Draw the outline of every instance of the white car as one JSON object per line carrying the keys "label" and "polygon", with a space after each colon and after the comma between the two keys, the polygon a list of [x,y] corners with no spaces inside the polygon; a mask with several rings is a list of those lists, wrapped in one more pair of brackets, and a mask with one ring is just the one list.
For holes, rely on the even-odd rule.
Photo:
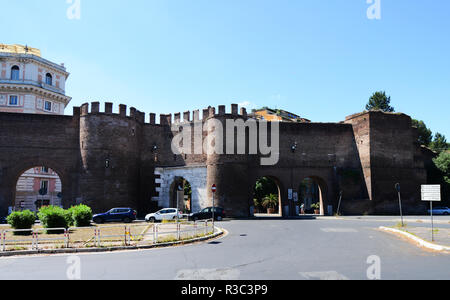
{"label": "white car", "polygon": [[[175,208],[166,208],[158,211],[157,212],[146,215],[145,220],[148,222],[153,222],[167,220],[176,220],[177,218],[177,209]],[[181,212],[178,212],[178,217],[180,220],[183,216]]]}
{"label": "white car", "polygon": [[[450,208],[446,207],[435,207],[437,208],[433,208],[433,214],[436,215],[450,215]],[[430,209],[429,211],[428,209],[428,213],[431,213]]]}

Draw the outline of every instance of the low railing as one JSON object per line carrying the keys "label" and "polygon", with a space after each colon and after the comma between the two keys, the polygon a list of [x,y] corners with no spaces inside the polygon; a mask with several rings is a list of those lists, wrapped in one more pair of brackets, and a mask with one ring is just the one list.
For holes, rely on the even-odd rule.
{"label": "low railing", "polygon": [[1,251],[23,251],[47,249],[81,248],[104,247],[157,245],[159,244],[175,242],[207,236],[214,233],[213,223],[211,219],[206,221],[162,223],[162,224],[150,223],[137,223],[122,225],[112,225],[85,227],[55,228],[37,228],[21,230],[7,229],[0,231],[1,243]]}

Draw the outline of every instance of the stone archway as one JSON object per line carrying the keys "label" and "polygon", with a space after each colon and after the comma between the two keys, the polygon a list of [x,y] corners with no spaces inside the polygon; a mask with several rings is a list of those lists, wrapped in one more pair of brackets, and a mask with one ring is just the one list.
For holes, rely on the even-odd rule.
{"label": "stone archway", "polygon": [[158,196],[152,198],[153,201],[157,201],[159,207],[167,207],[172,206],[175,202],[173,200],[173,191],[175,187],[174,183],[175,183],[177,179],[182,178],[189,182],[191,186],[191,211],[196,212],[201,210],[201,209],[209,206],[206,186],[207,184],[207,179],[206,177],[207,171],[206,167],[199,166],[197,167],[180,167],[158,168],[155,169],[155,174],[158,178],[156,183],[161,186],[157,190],[159,194]]}
{"label": "stone archway", "polygon": [[299,194],[299,201],[304,204],[304,208],[306,212],[310,212],[314,210],[310,207],[313,204],[319,203],[320,206],[319,211],[320,215],[325,215],[329,203],[327,198],[328,188],[325,180],[320,177],[316,176],[308,176],[302,179],[298,188]]}
{"label": "stone archway", "polygon": [[[250,199],[250,207],[253,207],[253,211],[250,212],[250,214],[254,213],[264,215],[269,215],[277,216],[282,217],[283,213],[282,189],[281,182],[277,177],[269,175],[259,177],[254,181],[253,186],[252,199]],[[260,210],[262,208],[267,209],[263,203],[266,197],[272,197],[275,195],[277,198],[277,204],[274,211],[270,214],[268,210],[266,212],[262,212],[258,210],[258,205]]]}
{"label": "stone archway", "polygon": [[54,171],[58,176],[61,183],[61,188],[62,192],[61,199],[61,205],[66,208],[74,204],[72,192],[73,192],[73,185],[76,181],[71,180],[70,176],[63,166],[59,166],[57,162],[44,159],[34,159],[30,158],[21,161],[21,162],[8,170],[9,175],[4,183],[7,193],[7,206],[6,208],[15,206],[16,194],[16,187],[19,179],[23,173],[32,168],[40,166],[44,166]]}
{"label": "stone archway", "polygon": [[62,206],[62,186],[61,179],[56,171],[46,166],[35,166],[27,170],[18,178],[16,185],[16,189],[15,202],[12,209],[15,210],[28,210],[37,212],[41,207],[50,205],[55,206]]}
{"label": "stone archway", "polygon": [[170,187],[170,204],[171,208],[176,208],[184,213],[192,213],[192,189],[191,185],[189,181],[182,177],[175,177]]}

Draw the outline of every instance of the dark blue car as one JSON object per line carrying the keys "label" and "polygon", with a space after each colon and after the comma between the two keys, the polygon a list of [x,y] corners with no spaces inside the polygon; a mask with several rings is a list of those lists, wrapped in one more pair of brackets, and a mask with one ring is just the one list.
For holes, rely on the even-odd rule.
{"label": "dark blue car", "polygon": [[98,224],[100,224],[106,222],[122,222],[129,223],[136,219],[136,215],[137,215],[136,211],[130,208],[114,208],[109,211],[105,213],[97,214],[93,216],[93,221]]}

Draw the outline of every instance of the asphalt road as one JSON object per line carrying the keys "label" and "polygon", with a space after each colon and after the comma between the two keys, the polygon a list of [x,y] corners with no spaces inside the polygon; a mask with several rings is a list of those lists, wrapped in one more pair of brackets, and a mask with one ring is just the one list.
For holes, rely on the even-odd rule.
{"label": "asphalt road", "polygon": [[[245,280],[312,279],[367,279],[367,269],[372,266],[366,262],[368,258],[375,255],[380,258],[380,274],[382,279],[450,279],[450,255],[427,252],[392,235],[376,230],[381,225],[391,226],[398,222],[395,218],[381,218],[350,218],[343,220],[329,219],[307,220],[235,220],[221,222],[217,225],[229,231],[229,235],[211,242],[163,249],[95,254],[80,254],[80,279],[238,279]],[[67,279],[67,272],[74,260],[68,261],[69,255],[0,258],[0,279]],[[440,219],[445,223],[448,217]]]}

